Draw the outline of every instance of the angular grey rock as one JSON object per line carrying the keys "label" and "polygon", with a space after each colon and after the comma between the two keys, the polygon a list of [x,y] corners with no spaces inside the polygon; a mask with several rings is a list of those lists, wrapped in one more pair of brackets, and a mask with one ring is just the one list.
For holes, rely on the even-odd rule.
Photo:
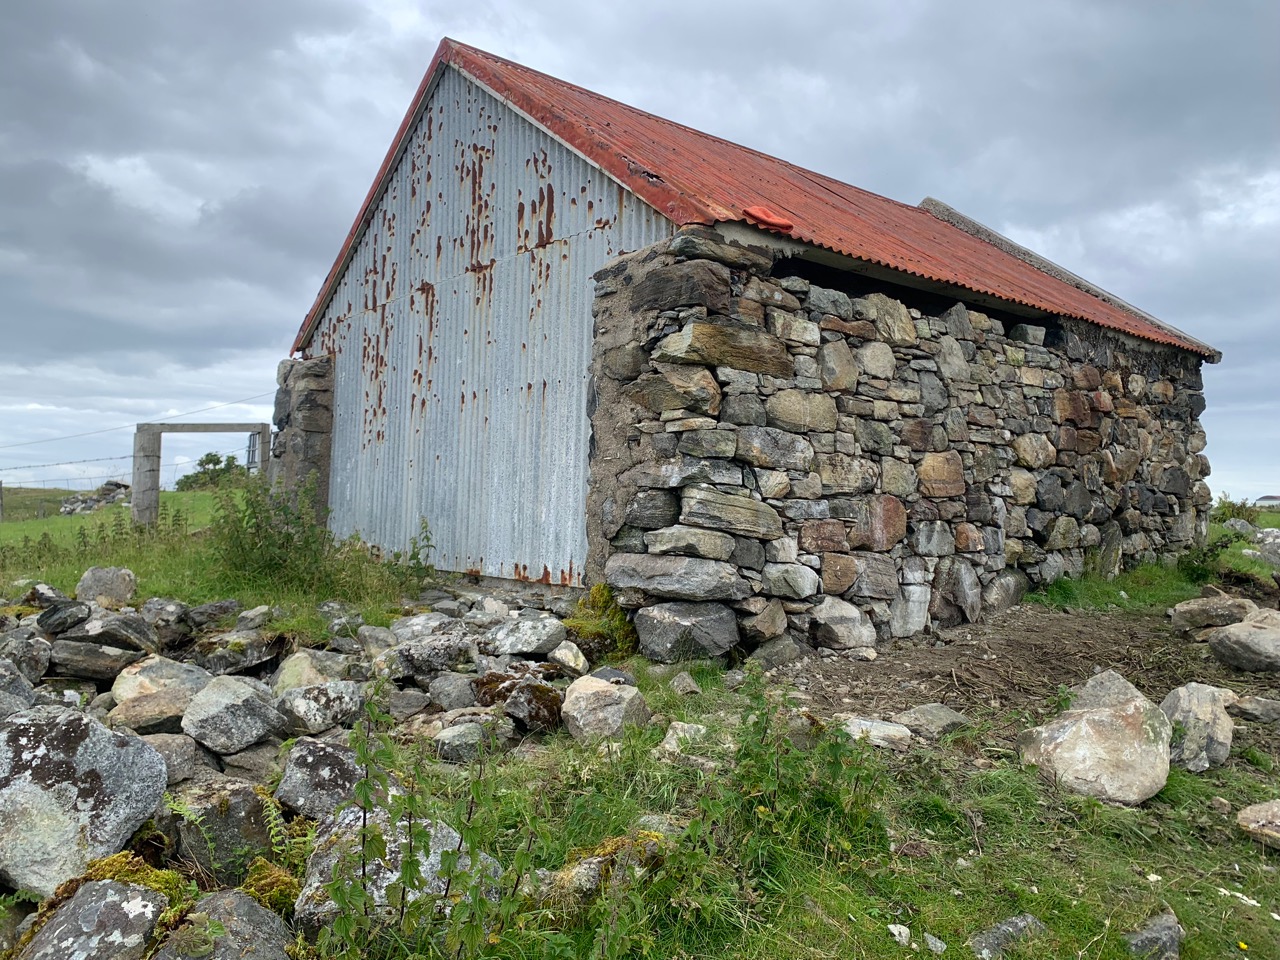
{"label": "angular grey rock", "polygon": [[679,696],[690,696],[701,695],[704,691],[688,671],[681,671],[672,678],[669,685],[671,690]]}
{"label": "angular grey rock", "polygon": [[517,656],[548,654],[567,638],[565,627],[558,619],[548,615],[534,617],[520,617],[514,620],[509,620],[493,628],[485,635],[483,646],[492,654],[498,656],[508,655]]}
{"label": "angular grey rock", "polygon": [[428,612],[398,619],[391,623],[390,630],[399,643],[438,635],[449,632],[456,626],[457,622],[455,618],[439,612]]}
{"label": "angular grey rock", "polygon": [[35,702],[35,691],[32,682],[8,659],[0,658],[0,694],[7,695],[15,701],[21,703],[20,710],[30,706]]}
{"label": "angular grey rock", "polygon": [[804,650],[796,641],[787,636],[781,636],[762,643],[748,658],[759,663],[764,670],[771,670],[799,659],[804,655]]}
{"label": "angular grey rock", "polygon": [[1252,696],[1247,696],[1227,705],[1227,711],[1230,715],[1247,721],[1267,723],[1280,723],[1280,699],[1274,699]]}
{"label": "angular grey rock", "polygon": [[32,703],[6,692],[0,691],[0,721],[14,714],[26,710]]}
{"label": "angular grey rock", "polygon": [[248,633],[258,631],[267,625],[273,618],[276,612],[267,605],[262,605],[237,614],[234,633]]}
{"label": "angular grey rock", "polygon": [[810,611],[812,632],[818,645],[835,650],[874,649],[877,637],[875,627],[859,608],[850,603],[832,596],[825,596]]}
{"label": "angular grey rock", "polygon": [[617,590],[637,590],[654,596],[690,600],[742,600],[753,592],[750,584],[739,575],[737,568],[725,562],[686,557],[628,554],[613,554],[605,564],[605,581]]}
{"label": "angular grey rock", "polygon": [[[326,893],[326,886],[332,882],[335,869],[341,863],[350,862],[361,829],[363,812],[352,805],[320,821],[300,894],[295,904],[294,922],[297,928],[311,937],[339,913],[339,908]],[[426,821],[421,825],[429,834],[429,843],[414,847],[423,883],[419,895],[441,897],[449,883],[442,875],[441,852],[462,849],[455,873],[471,873],[496,882],[501,873],[499,863],[481,852],[473,863],[458,833],[442,822]],[[409,847],[404,827],[390,823],[384,810],[376,808],[367,815],[371,825],[380,831],[386,842],[387,857],[367,862],[366,890],[371,899],[371,908],[380,912],[390,907],[389,889],[400,878],[402,858]],[[468,885],[456,878],[451,889],[464,888]]]}
{"label": "angular grey rock", "polygon": [[977,960],[999,960],[1012,945],[1046,932],[1048,928],[1038,918],[1028,913],[1009,918],[970,939],[969,944]]}
{"label": "angular grey rock", "polygon": [[785,470],[808,471],[813,464],[814,450],[810,441],[804,437],[776,428],[747,425],[737,431],[736,458],[757,467]]}
{"label": "angular grey rock", "polygon": [[1029,589],[1029,582],[1024,574],[1019,571],[1006,569],[997,574],[983,589],[982,604],[989,614],[1001,613],[1019,604]]}
{"label": "angular grey rock", "polygon": [[202,629],[229,620],[242,609],[242,605],[237,600],[227,599],[204,604],[191,608],[188,612],[188,618],[196,629]]}
{"label": "angular grey rock", "polygon": [[250,781],[221,774],[210,769],[202,769],[175,787],[174,822],[178,840],[177,853],[182,858],[195,863],[223,884],[234,885],[242,881],[249,864],[256,856],[271,855],[272,845],[263,799]]}
{"label": "angular grey rock", "polygon": [[124,668],[116,677],[110,689],[117,705],[134,698],[175,688],[187,691],[192,697],[213,680],[212,674],[195,664],[179,662],[153,654]]}
{"label": "angular grey rock", "polygon": [[690,487],[682,491],[681,523],[713,529],[765,540],[775,540],[783,535],[782,519],[772,507],[746,496],[726,494],[712,488]]}
{"label": "angular grey rock", "polygon": [[287,722],[259,689],[241,678],[221,676],[215,678],[194,697],[182,719],[181,731],[218,754],[234,754],[274,734],[284,732]]}
{"label": "angular grey rock", "polygon": [[649,552],[657,554],[676,554],[725,561],[730,559],[734,552],[737,541],[731,534],[688,525],[674,525],[646,532],[643,538]]}
{"label": "angular grey rock", "polygon": [[1254,602],[1245,598],[1225,596],[1193,598],[1175,605],[1172,612],[1171,625],[1175,630],[1186,631],[1199,630],[1207,627],[1226,626],[1244,621],[1259,609]]}
{"label": "angular grey rock", "polygon": [[8,660],[33,684],[38,683],[47,671],[50,662],[52,645],[28,626],[0,635],[0,657]]}
{"label": "angular grey rock", "polygon": [[140,735],[165,733],[170,734],[181,734],[181,720],[195,694],[191,691],[177,686],[172,686],[155,692],[129,698],[111,709],[107,715],[107,723],[114,729],[127,728]]}
{"label": "angular grey rock", "polygon": [[1161,704],[1161,709],[1169,720],[1174,731],[1170,762],[1196,773],[1222,765],[1229,758],[1234,726],[1226,708],[1238,698],[1232,691],[1194,682],[1172,690]]}
{"label": "angular grey rock", "polygon": [[142,617],[132,614],[98,613],[76,626],[60,634],[59,640],[95,643],[148,653],[156,653],[159,649],[159,639],[154,629]]}
{"label": "angular grey rock", "polygon": [[1185,934],[1176,915],[1171,909],[1150,919],[1136,931],[1125,935],[1124,938],[1132,955],[1140,960],[1179,960],[1181,942]]}
{"label": "angular grey rock", "polygon": [[469,763],[479,757],[487,738],[483,725],[477,722],[465,722],[443,729],[431,737],[441,760],[453,763]]}
{"label": "angular grey rock", "polygon": [[61,676],[106,681],[112,680],[122,669],[142,658],[144,654],[140,651],[87,642],[81,642],[58,639],[52,644],[50,664]]}
{"label": "angular grey rock", "polygon": [[566,692],[562,710],[562,716],[565,726],[576,740],[585,741],[599,738],[616,739],[621,737],[626,727],[643,725],[649,720],[651,713],[640,691],[633,686],[617,685],[588,675],[573,682]]}
{"label": "angular grey rock", "polygon": [[[288,960],[287,948],[295,940],[280,917],[260,905],[252,897],[240,890],[225,890],[207,894],[196,901],[189,914],[202,914],[221,925],[224,932],[214,940],[211,951],[201,955],[201,960]],[[175,946],[175,935],[171,935],[151,960],[189,960],[197,955],[192,951]]]}
{"label": "angular grey rock", "polygon": [[192,646],[192,660],[216,676],[247,671],[276,657],[286,646],[280,637],[265,635],[255,630],[249,631],[237,631],[200,639]]}
{"label": "angular grey rock", "polygon": [[170,905],[166,896],[147,887],[113,881],[91,881],[83,884],[67,902],[60,907],[18,955],[17,960],[143,960],[159,916]]}
{"label": "angular grey rock", "polygon": [[119,606],[129,603],[136,593],[137,579],[132,571],[123,567],[90,567],[81,577],[75,589],[75,596],[77,600],[88,602],[92,601],[107,606]]}
{"label": "angular grey rock", "polygon": [[137,736],[115,733],[88,716],[55,708],[36,708],[0,720],[0,879],[14,887],[50,897],[61,882],[81,874],[90,860],[115,854],[155,810],[168,782],[163,758]]}
{"label": "angular grey rock", "polygon": [[982,586],[974,568],[964,559],[954,556],[945,556],[939,562],[935,574],[931,604],[931,612],[935,620],[943,625],[954,626],[962,621],[972,623],[978,620],[982,607]]}
{"label": "angular grey rock", "polygon": [[387,712],[395,722],[400,723],[427,709],[431,703],[431,698],[427,692],[414,688],[394,689],[388,692]]}
{"label": "angular grey rock", "polygon": [[362,685],[354,681],[341,680],[289,689],[276,700],[276,708],[288,723],[287,731],[295,735],[319,733],[336,726],[347,726],[359,716],[364,707],[365,699]]}
{"label": "angular grey rock", "polygon": [[733,611],[719,603],[674,602],[657,604],[637,610],[634,623],[639,639],[639,653],[662,664],[705,657],[718,657],[736,645],[740,640],[736,616]]}
{"label": "angular grey rock", "polygon": [[220,756],[214,755],[226,775],[262,785],[268,784],[274,781],[282,774],[283,762],[281,755],[282,740],[275,736],[270,736],[258,743],[234,754]]}
{"label": "angular grey rock", "polygon": [[679,501],[676,493],[663,489],[643,489],[637,491],[635,495],[626,505],[623,523],[644,530],[651,530],[669,526],[676,522],[679,512]]}
{"label": "angular grey rock", "polygon": [[317,685],[339,680],[358,679],[352,674],[360,672],[352,656],[322,650],[302,649],[285,658],[271,677],[271,688],[278,697],[294,688]]}
{"label": "angular grey rock", "polygon": [[1237,825],[1254,840],[1270,848],[1280,850],[1280,799],[1252,805],[1241,810],[1237,815]]}
{"label": "angular grey rock", "polygon": [[904,752],[910,748],[913,734],[905,725],[868,718],[842,716],[837,715],[836,719],[841,720],[841,728],[854,740],[865,739],[873,745]]}
{"label": "angular grey rock", "polygon": [[1216,658],[1227,666],[1247,672],[1267,673],[1280,671],[1280,627],[1263,620],[1254,620],[1217,628],[1208,637],[1209,648]]}
{"label": "angular grey rock", "polygon": [[171,786],[195,775],[200,768],[217,769],[217,758],[185,734],[158,733],[145,735],[141,738],[160,754],[166,765],[168,785]]}
{"label": "angular grey rock", "polygon": [[896,723],[906,726],[913,733],[927,740],[937,740],[945,735],[968,726],[968,720],[964,715],[940,703],[930,703],[911,708],[896,715],[891,719]]}
{"label": "angular grey rock", "polygon": [[917,555],[929,557],[939,557],[955,554],[955,539],[949,524],[943,521],[927,521],[917,525],[910,537],[912,547]]}
{"label": "angular grey rock", "polygon": [[1080,690],[1069,709],[1048,724],[1025,731],[1017,740],[1022,763],[1035,765],[1066,789],[1106,801],[1134,805],[1149,799],[1163,788],[1168,776],[1172,728],[1164,713],[1140,695],[1125,699],[1125,691],[1109,678],[1093,678]]}
{"label": "angular grey rock", "polygon": [[1145,699],[1140,691],[1115,670],[1109,669],[1092,675],[1085,681],[1072,687],[1070,707],[1074,709],[1087,709],[1105,707],[1118,707],[1130,701]]}
{"label": "angular grey rock", "polygon": [[590,670],[590,663],[579,647],[571,641],[565,640],[547,655],[547,661],[559,667],[568,675],[575,678],[587,674]]}
{"label": "angular grey rock", "polygon": [[896,369],[896,360],[891,346],[883,342],[874,340],[866,343],[859,347],[856,353],[857,364],[865,376],[876,379],[887,380],[893,380]]}
{"label": "angular grey rock", "polygon": [[185,641],[194,632],[190,617],[190,609],[188,605],[172,598],[149,598],[140,609],[141,616],[156,632],[162,648],[175,646]]}
{"label": "angular grey rock", "polygon": [[914,636],[924,631],[929,621],[929,609],[932,591],[928,585],[916,584],[906,584],[901,589],[901,593],[890,603],[890,632],[893,637],[902,638]]}
{"label": "angular grey rock", "polygon": [[399,640],[392,631],[388,628],[365,625],[358,628],[356,635],[357,642],[368,658],[375,658],[398,644]]}
{"label": "angular grey rock", "polygon": [[796,563],[766,563],[763,569],[763,591],[769,595],[792,599],[803,599],[821,593],[822,583],[818,574],[807,566]]}
{"label": "angular grey rock", "polygon": [[289,753],[280,783],[274,794],[276,800],[293,812],[317,820],[333,814],[340,803],[352,796],[355,784],[361,778],[354,750],[345,745],[303,736],[296,741]]}
{"label": "angular grey rock", "polygon": [[431,701],[446,712],[476,705],[476,695],[473,677],[451,672],[443,672],[429,682],[428,691]]}
{"label": "angular grey rock", "polygon": [[46,607],[37,618],[36,623],[37,627],[46,634],[54,637],[75,627],[89,619],[92,613],[91,608],[86,603],[64,599]]}
{"label": "angular grey rock", "polygon": [[478,647],[474,641],[463,635],[445,634],[406,641],[380,655],[372,662],[373,675],[398,680],[411,677],[422,686],[439,672],[473,668],[479,656]]}

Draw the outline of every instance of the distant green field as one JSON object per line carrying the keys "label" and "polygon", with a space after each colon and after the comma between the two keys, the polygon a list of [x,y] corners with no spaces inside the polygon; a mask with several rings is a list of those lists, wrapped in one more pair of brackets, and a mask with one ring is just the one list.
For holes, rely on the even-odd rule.
{"label": "distant green field", "polygon": [[[122,505],[109,506],[93,513],[65,516],[57,513],[62,498],[76,492],[34,488],[6,488],[4,492],[5,522],[0,523],[0,543],[20,542],[25,538],[38,541],[46,533],[56,542],[69,543],[82,528],[89,528],[90,532],[102,525],[115,523],[117,517],[129,518],[129,510]],[[207,491],[192,492],[161,492],[161,510],[181,511],[192,530],[208,526],[213,514],[214,494]],[[40,503],[48,504],[44,518],[38,516]]]}

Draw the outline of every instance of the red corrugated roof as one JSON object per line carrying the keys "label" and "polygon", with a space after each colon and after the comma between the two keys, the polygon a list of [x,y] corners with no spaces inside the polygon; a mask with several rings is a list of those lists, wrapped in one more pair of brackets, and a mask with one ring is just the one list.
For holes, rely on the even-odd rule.
{"label": "red corrugated roof", "polygon": [[1177,346],[1208,357],[1217,357],[1211,348],[1181,333],[1135,316],[1051,276],[988,243],[938,219],[922,209],[885,198],[759,152],[664,119],[447,38],[440,45],[345,243],[295,342],[295,351],[305,344],[359,238],[438,72],[451,64],[552,133],[678,225],[738,221],[760,225],[759,211],[747,208],[762,208],[791,229],[772,228],[778,233],[881,266],[1052,313],[1079,318],[1147,340]]}

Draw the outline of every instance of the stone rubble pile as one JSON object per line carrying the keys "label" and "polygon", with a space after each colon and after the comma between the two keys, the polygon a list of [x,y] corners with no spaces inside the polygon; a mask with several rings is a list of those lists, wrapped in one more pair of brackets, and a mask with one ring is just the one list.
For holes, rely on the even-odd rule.
{"label": "stone rubble pile", "polygon": [[641,610],[635,621],[645,652],[658,660],[786,641],[872,658],[879,644],[1011,607],[1028,587],[1093,568],[1109,576],[1130,565],[1180,553],[1205,537],[1209,502],[1199,358],[1109,333],[1065,318],[1033,324],[999,319],[956,304],[923,312],[879,291],[856,297],[783,272],[769,258],[708,233],[689,233],[621,259],[597,274],[594,378],[600,397],[591,421],[595,441],[588,523],[593,558],[588,571],[613,585],[623,605]]}
{"label": "stone rubble pile", "polygon": [[59,511],[60,515],[86,514],[100,509],[105,506],[126,502],[129,498],[132,486],[121,481],[109,480],[94,491],[74,494],[62,500]]}
{"label": "stone rubble pile", "polygon": [[[361,775],[348,735],[379,681],[398,739],[432,743],[442,760],[463,763],[562,726],[585,744],[609,743],[629,727],[661,722],[667,733],[653,757],[714,775],[723,762],[699,755],[711,737],[706,726],[655,718],[632,677],[608,666],[593,670],[559,617],[527,600],[457,592],[423,596],[431,610],[405,615],[385,628],[364,624],[358,611],[336,602],[321,605],[329,625],[327,649],[291,649],[271,628],[278,611],[225,601],[193,607],[171,598],[153,598],[133,608],[136,578],[122,567],[86,570],[72,598],[37,583],[20,600],[37,612],[0,617],[0,887],[48,897],[93,861],[119,852],[142,825],[164,837],[167,849],[223,886],[243,883],[254,857],[272,855],[272,824],[262,785],[275,782],[274,799],[290,815],[314,819],[319,837],[295,906],[295,929],[313,933],[331,920],[337,908],[323,891],[337,857],[356,833],[358,812],[346,806]],[[1104,671],[1072,690],[1068,710],[1019,738],[1020,757],[1069,790],[1119,804],[1140,804],[1163,788],[1171,764],[1199,773],[1227,761],[1235,722],[1280,723],[1280,702],[1194,682],[1175,689],[1157,707],[1114,671]],[[69,937],[87,954],[104,942],[119,944],[118,957],[144,957],[168,899],[150,888],[112,879],[83,882],[15,959],[67,956]],[[282,957],[291,935],[280,919],[237,891],[203,897],[197,906],[228,931],[216,956],[235,956],[255,943],[260,957]],[[900,752],[966,727],[966,717],[943,704],[930,702],[888,717],[836,716],[849,735]],[[1234,598],[1213,596],[1186,602],[1171,610],[1173,625],[1211,646],[1222,631],[1253,624],[1275,631],[1277,613]],[[647,645],[665,661],[725,652],[732,618],[702,632],[677,631],[651,606]],[[588,859],[542,878],[552,889],[592,896],[610,866]],[[1280,847],[1280,799],[1238,811],[1237,826],[1263,844]],[[1044,929],[1021,916],[973,938],[974,955],[999,956],[1004,946]],[[419,863],[425,877],[439,877],[439,850],[458,843],[450,825],[431,822],[434,841]],[[679,667],[657,664],[650,669],[681,697],[701,694],[697,681]],[[381,906],[400,867],[393,857],[376,865],[369,888]],[[903,926],[892,934],[938,953],[938,938]],[[1131,934],[1142,944],[1177,929],[1176,918],[1155,930]],[[741,671],[728,671],[724,685],[734,690],[746,679]],[[486,856],[476,867],[495,878],[501,867]],[[155,956],[192,955],[167,942]],[[797,716],[796,738],[811,735]]]}

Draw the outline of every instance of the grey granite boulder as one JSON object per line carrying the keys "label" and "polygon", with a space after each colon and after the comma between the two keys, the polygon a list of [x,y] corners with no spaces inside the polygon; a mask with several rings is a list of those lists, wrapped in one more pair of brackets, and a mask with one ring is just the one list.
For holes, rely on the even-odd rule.
{"label": "grey granite boulder", "polygon": [[156,653],[160,647],[157,633],[144,618],[135,614],[121,614],[104,612],[95,614],[83,622],[59,635],[59,640],[96,643],[146,653]]}
{"label": "grey granite boulder", "polygon": [[1047,724],[1027,730],[1017,740],[1022,763],[1035,765],[1069,791],[1107,801],[1130,805],[1141,803],[1158,793],[1164,786],[1168,776],[1172,727],[1165,714],[1111,670],[1090,679],[1078,689],[1071,708]]}
{"label": "grey granite boulder", "polygon": [[92,567],[84,572],[76,586],[75,593],[76,600],[97,602],[105,606],[119,606],[129,603],[134,597],[137,587],[137,578],[130,569],[122,567]]}
{"label": "grey granite boulder", "polygon": [[206,930],[210,920],[219,924],[224,933],[213,939],[205,953],[205,945],[180,928],[169,936],[151,960],[188,960],[198,957],[202,960],[288,960],[286,949],[295,940],[279,916],[263,907],[247,894],[238,890],[224,890],[202,896],[188,912],[186,926],[196,926],[196,933],[201,932],[197,924],[203,923]]}
{"label": "grey granite boulder", "polygon": [[115,854],[155,810],[167,785],[166,765],[160,754],[136,736],[113,732],[85,715],[54,707],[25,710],[0,722],[0,879],[16,888],[49,897],[60,883],[80,874],[90,860]]}
{"label": "grey granite boulder", "polygon": [[522,617],[504,622],[492,628],[485,634],[483,645],[488,652],[496,656],[508,655],[512,656],[547,655],[568,638],[566,629],[557,618],[547,615],[531,617]]}
{"label": "grey granite boulder", "polygon": [[199,769],[194,776],[178,784],[173,791],[172,813],[175,818],[178,856],[197,865],[224,885],[241,883],[250,862],[257,856],[270,856],[272,845],[263,800],[251,782],[234,777],[225,776],[211,769]]}
{"label": "grey granite boulder", "polygon": [[1202,772],[1212,767],[1221,766],[1229,758],[1234,726],[1226,709],[1238,699],[1232,691],[1194,682],[1172,690],[1160,706],[1174,728],[1174,736],[1171,751],[1171,762],[1192,772]]}
{"label": "grey granite boulder", "polygon": [[1003,921],[971,938],[969,944],[974,956],[979,960],[998,960],[1005,955],[1005,951],[1017,943],[1030,939],[1039,934],[1047,932],[1047,928],[1043,922],[1031,914],[1022,914]]}
{"label": "grey granite boulder", "polygon": [[1280,626],[1269,619],[1256,619],[1218,628],[1209,635],[1208,642],[1211,651],[1218,660],[1226,665],[1242,671],[1263,673],[1280,672]]}
{"label": "grey granite boulder", "polygon": [[200,639],[192,646],[192,660],[213,674],[219,675],[245,672],[271,660],[280,654],[284,647],[284,640],[273,635],[266,635],[256,630],[237,630],[233,632]]}
{"label": "grey granite boulder", "polygon": [[347,746],[307,737],[298,739],[289,753],[282,778],[273,796],[285,807],[300,815],[316,819],[332,815],[340,803],[350,798],[360,774],[354,750]]}
{"label": "grey granite boulder", "polygon": [[348,726],[359,716],[364,706],[365,698],[362,685],[349,679],[291,688],[276,700],[276,709],[286,720],[289,732],[295,734],[314,734],[338,726]]}
{"label": "grey granite boulder", "polygon": [[940,703],[931,703],[918,706],[902,712],[892,718],[894,722],[906,726],[916,735],[928,740],[937,740],[945,735],[968,725],[968,720],[964,715]]}
{"label": "grey granite boulder", "polygon": [[31,683],[38,683],[47,671],[50,661],[52,647],[49,641],[38,635],[32,627],[19,627],[0,636],[0,658],[8,659]]}
{"label": "grey granite boulder", "polygon": [[637,610],[634,621],[639,641],[639,653],[657,662],[670,663],[690,659],[719,656],[738,644],[739,636],[736,616],[730,608],[718,603],[673,602],[657,604]]}
{"label": "grey granite boulder", "polygon": [[640,691],[633,686],[616,685],[592,676],[585,676],[573,682],[566,692],[562,709],[562,720],[574,739],[581,741],[599,738],[620,738],[627,727],[648,723],[651,713]]}
{"label": "grey granite boulder", "polygon": [[83,884],[67,902],[60,907],[17,956],[17,960],[141,960],[146,954],[149,941],[160,915],[170,904],[163,894],[144,886],[112,881],[92,881]]}
{"label": "grey granite boulder", "polygon": [[219,754],[234,754],[286,728],[287,722],[259,688],[241,678],[221,675],[215,678],[193,698],[182,719],[181,730],[198,742]]}
{"label": "grey granite boulder", "polygon": [[1179,960],[1181,942],[1185,934],[1175,913],[1170,909],[1146,921],[1141,928],[1124,936],[1130,953],[1140,960]]}

